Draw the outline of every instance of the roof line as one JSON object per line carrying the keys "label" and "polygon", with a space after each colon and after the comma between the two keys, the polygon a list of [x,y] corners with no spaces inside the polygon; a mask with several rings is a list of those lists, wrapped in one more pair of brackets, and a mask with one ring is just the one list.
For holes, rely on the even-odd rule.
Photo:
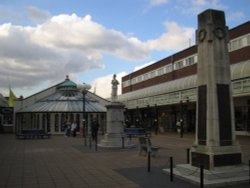
{"label": "roof line", "polygon": [[29,96],[23,99],[27,99],[32,97],[38,94],[48,90],[54,87],[56,87],[64,82],[65,81],[61,82],[50,87],[42,90]]}

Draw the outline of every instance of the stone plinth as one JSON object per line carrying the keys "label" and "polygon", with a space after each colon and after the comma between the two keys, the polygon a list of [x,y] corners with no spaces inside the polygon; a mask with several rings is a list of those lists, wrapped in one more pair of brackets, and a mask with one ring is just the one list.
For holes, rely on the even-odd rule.
{"label": "stone plinth", "polygon": [[199,167],[201,163],[203,164],[205,169],[211,170],[216,167],[235,165],[240,165],[242,162],[242,156],[240,147],[236,140],[235,134],[234,111],[232,96],[229,56],[227,47],[228,39],[228,29],[225,24],[225,16],[223,11],[213,10],[206,10],[198,16],[198,28],[196,38],[198,49],[198,60],[197,83],[197,90],[196,125],[196,137],[195,142],[191,149],[191,165],[194,166]]}
{"label": "stone plinth", "polygon": [[[233,185],[246,182],[248,181],[248,166],[244,165],[239,165],[235,166],[227,166],[215,168],[212,169],[214,170],[204,170],[204,187],[218,187],[228,185]],[[182,179],[198,185],[200,184],[200,169],[197,167],[192,166],[189,164],[179,164],[181,165],[176,165],[176,167],[173,171],[174,175]],[[170,174],[170,169],[163,169],[163,173]]]}
{"label": "stone plinth", "polygon": [[124,132],[124,124],[123,126],[124,120],[124,105],[123,105],[120,103],[116,102],[112,102],[112,104],[106,106],[107,110],[107,129],[103,139],[98,145],[99,147],[112,148],[122,148],[123,146],[123,141],[124,143],[124,148],[129,148],[134,146],[133,144],[129,144],[131,143],[127,140],[126,139]]}
{"label": "stone plinth", "polygon": [[[228,42],[228,29],[225,24],[225,16],[223,11],[213,10],[206,10],[198,16],[198,29],[196,33],[196,39],[198,47],[197,83],[196,125],[196,136],[195,141],[190,151],[190,164],[184,165],[178,165],[175,169],[175,174],[192,181],[196,182],[197,176],[194,170],[203,165],[206,170],[205,171],[204,181],[210,185],[217,184],[217,182],[223,183],[236,183],[240,181],[247,180],[247,173],[246,166],[242,164],[242,154],[241,149],[236,139],[235,133],[234,112],[231,83],[229,57],[227,46]],[[186,171],[189,175],[185,175]]]}

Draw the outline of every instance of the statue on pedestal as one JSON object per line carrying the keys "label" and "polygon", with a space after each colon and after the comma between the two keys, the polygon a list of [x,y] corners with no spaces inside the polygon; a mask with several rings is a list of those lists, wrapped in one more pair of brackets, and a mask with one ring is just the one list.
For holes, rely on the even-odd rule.
{"label": "statue on pedestal", "polygon": [[106,105],[107,110],[106,117],[107,115],[106,122],[106,132],[104,136],[104,140],[103,138],[98,145],[99,147],[106,148],[130,148],[134,147],[134,144],[130,143],[129,141],[125,142],[124,131],[124,105],[121,103],[117,101],[117,91],[119,83],[117,79],[116,78],[116,74],[114,74],[111,83],[112,87],[111,98],[111,103],[108,105]]}
{"label": "statue on pedestal", "polygon": [[112,86],[111,101],[114,102],[117,100],[117,91],[119,83],[117,79],[116,78],[116,74],[114,74],[113,77],[113,79],[111,83],[112,85]]}

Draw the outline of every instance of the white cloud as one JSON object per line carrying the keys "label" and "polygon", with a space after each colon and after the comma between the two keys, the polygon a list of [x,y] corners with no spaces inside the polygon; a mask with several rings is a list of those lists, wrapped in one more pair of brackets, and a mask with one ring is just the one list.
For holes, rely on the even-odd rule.
{"label": "white cloud", "polygon": [[[90,91],[94,92],[98,95],[104,98],[108,98],[107,99],[111,97],[111,86],[112,88],[111,82],[113,78],[113,74],[112,74],[97,78],[91,83],[92,87]],[[121,72],[116,74],[117,77],[115,78],[117,79],[119,83],[118,88],[118,95],[122,94],[121,93],[121,89],[122,85],[121,78],[128,74],[125,72]]]}
{"label": "white cloud", "polygon": [[33,22],[37,23],[41,23],[47,20],[51,17],[50,13],[47,11],[42,10],[37,8],[37,7],[32,6],[28,6],[27,8],[26,6],[26,12],[29,17]]}
{"label": "white cloud", "polygon": [[143,12],[144,13],[145,13],[151,9],[157,7],[159,7],[163,5],[168,3],[170,1],[168,0],[148,0],[148,2]]}
{"label": "white cloud", "polygon": [[150,0],[149,4],[151,5],[149,6],[157,6],[168,3],[170,1],[168,0]]}
{"label": "white cloud", "polygon": [[222,1],[216,0],[190,0],[188,1],[184,0],[180,0],[180,2],[177,8],[177,11],[181,12],[183,14],[195,16],[199,14],[203,11],[209,8],[210,9],[225,9],[228,7],[224,4],[220,2]]}
{"label": "white cloud", "polygon": [[[68,74],[72,77],[78,78],[78,74],[94,69],[103,69],[105,66],[103,62],[103,55],[108,54],[128,60],[142,60],[150,56],[150,51],[155,50],[160,50],[162,51],[183,49],[187,46],[188,40],[194,33],[194,29],[181,26],[174,22],[165,22],[166,32],[157,38],[147,41],[143,41],[133,36],[128,36],[117,30],[106,28],[102,25],[92,20],[90,15],[82,17],[73,14],[71,15],[61,15],[55,16],[37,26],[23,26],[8,24],[4,24],[0,25],[0,68],[0,89],[7,88],[9,80],[5,78],[10,78],[13,88],[17,89],[24,88],[30,88],[39,87],[45,83],[57,83]],[[106,78],[96,78],[97,88],[97,92],[103,88],[99,83]],[[106,94],[108,90],[105,89],[99,93],[105,97],[109,97],[110,93]]]}
{"label": "white cloud", "polygon": [[239,12],[234,12],[228,15],[228,21],[238,21],[244,18],[245,18],[245,14],[243,12],[237,11]]}
{"label": "white cloud", "polygon": [[194,35],[195,29],[190,27],[184,27],[179,25],[175,22],[167,21],[165,24],[166,32],[162,34],[159,38],[147,41],[147,43],[150,49],[153,50],[178,50],[183,49],[189,46],[189,40],[195,37],[192,35]]}
{"label": "white cloud", "polygon": [[128,60],[136,60],[145,58],[149,56],[149,52],[145,45],[139,39],[126,36],[120,32],[112,29],[108,29],[101,25],[93,21],[89,15],[81,18],[74,14],[72,15],[63,15],[55,16],[43,23],[35,27],[27,26],[20,26],[9,24],[4,24],[0,25],[0,78],[1,82],[0,89],[8,87],[8,81],[4,78],[11,77],[12,86],[17,88],[29,86],[30,87],[37,86],[48,80],[53,83],[62,79],[65,75],[70,74],[74,75],[80,73],[93,69],[102,69],[104,66],[102,59],[103,54],[107,53]]}
{"label": "white cloud", "polygon": [[147,50],[143,43],[136,38],[128,37],[118,31],[112,29],[108,29],[101,25],[91,20],[91,16],[88,15],[83,18],[81,18],[74,14],[70,15],[60,15],[55,17],[36,28],[34,32],[33,39],[42,45],[49,47],[54,47],[67,50],[70,49],[75,49],[82,50],[82,52],[86,54],[93,59],[99,59],[102,53],[108,53],[125,59],[132,60],[144,58],[149,55]]}

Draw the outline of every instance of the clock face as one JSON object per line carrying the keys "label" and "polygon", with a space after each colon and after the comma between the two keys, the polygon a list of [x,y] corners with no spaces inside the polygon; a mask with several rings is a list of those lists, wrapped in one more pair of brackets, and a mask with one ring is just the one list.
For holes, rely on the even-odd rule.
{"label": "clock face", "polygon": [[219,27],[217,27],[214,31],[214,35],[219,39],[223,39],[225,36],[225,32],[223,28]]}
{"label": "clock face", "polygon": [[199,39],[201,42],[205,39],[206,35],[206,30],[205,29],[201,29],[198,34]]}

